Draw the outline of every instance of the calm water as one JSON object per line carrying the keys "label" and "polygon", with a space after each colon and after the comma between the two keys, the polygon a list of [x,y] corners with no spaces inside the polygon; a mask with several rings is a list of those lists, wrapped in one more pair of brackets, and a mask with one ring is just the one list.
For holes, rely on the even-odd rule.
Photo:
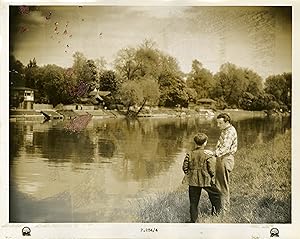
{"label": "calm water", "polygon": [[[132,222],[137,199],[146,196],[150,196],[159,191],[167,191],[176,189],[181,183],[182,177],[181,165],[186,151],[193,147],[192,139],[195,133],[204,132],[209,136],[208,148],[213,148],[220,133],[216,126],[215,121],[197,118],[169,119],[141,119],[137,121],[127,121],[123,119],[93,120],[83,132],[75,134],[67,133],[64,129],[66,122],[27,123],[10,123],[10,222]],[[239,148],[246,147],[256,142],[265,142],[273,139],[276,134],[280,134],[291,128],[290,118],[275,119],[259,118],[242,120],[234,119],[233,123],[237,129],[239,141]]]}

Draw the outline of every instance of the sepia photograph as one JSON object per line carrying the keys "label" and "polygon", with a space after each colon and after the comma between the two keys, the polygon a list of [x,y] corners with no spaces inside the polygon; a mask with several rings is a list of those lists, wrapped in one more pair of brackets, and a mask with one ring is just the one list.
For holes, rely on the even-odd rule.
{"label": "sepia photograph", "polygon": [[[240,226],[236,233],[254,224],[259,228],[265,227],[263,233],[246,234],[249,239],[279,238],[281,228],[293,226],[292,181],[292,141],[293,91],[293,5],[254,5],[144,4],[94,4],[70,3],[63,5],[54,2],[46,4],[7,4],[7,41],[8,45],[6,83],[7,127],[6,132],[7,148],[6,183],[8,225],[21,225],[17,234],[20,238],[33,235],[33,225],[91,225],[98,226],[111,225],[111,230],[118,231],[117,225],[122,224],[121,228],[137,224],[137,235],[134,231],[127,238],[159,238],[160,232],[173,227],[184,233],[186,227],[192,227],[191,231],[206,231],[205,225],[220,229],[227,225]],[[188,238],[219,238],[223,231],[219,231],[214,237],[210,235],[192,235]],[[122,238],[117,234],[106,232],[105,238]],[[68,238],[66,233],[60,236],[47,238]]]}

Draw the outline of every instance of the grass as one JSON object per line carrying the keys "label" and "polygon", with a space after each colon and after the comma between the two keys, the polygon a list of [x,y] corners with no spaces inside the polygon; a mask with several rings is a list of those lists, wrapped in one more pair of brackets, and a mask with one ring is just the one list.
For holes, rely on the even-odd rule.
{"label": "grass", "polygon": [[[198,222],[203,223],[291,223],[291,131],[278,136],[273,140],[267,143],[255,144],[243,149],[239,149],[235,158],[235,166],[231,176],[230,188],[231,192],[231,212],[225,215],[216,217],[210,215],[210,205],[207,194],[204,190],[202,194],[199,205],[199,215]],[[144,198],[139,200],[136,209],[136,217],[138,222],[149,223],[182,223],[189,220],[189,204],[187,186],[181,185],[176,191],[168,193],[158,193],[150,197]]]}

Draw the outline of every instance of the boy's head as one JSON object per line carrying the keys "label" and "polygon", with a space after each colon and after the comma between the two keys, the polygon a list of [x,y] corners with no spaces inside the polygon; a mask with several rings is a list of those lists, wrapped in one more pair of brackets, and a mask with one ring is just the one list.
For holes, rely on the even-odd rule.
{"label": "boy's head", "polygon": [[202,145],[206,142],[207,142],[208,136],[206,134],[202,133],[199,133],[194,136],[194,141],[197,145],[201,146]]}

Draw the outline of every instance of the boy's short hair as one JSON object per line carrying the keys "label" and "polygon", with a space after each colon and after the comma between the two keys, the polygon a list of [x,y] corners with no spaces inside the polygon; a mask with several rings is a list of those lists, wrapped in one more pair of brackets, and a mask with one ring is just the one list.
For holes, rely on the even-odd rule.
{"label": "boy's short hair", "polygon": [[196,144],[201,146],[202,145],[207,141],[208,137],[206,134],[202,133],[199,133],[194,136],[194,141]]}

